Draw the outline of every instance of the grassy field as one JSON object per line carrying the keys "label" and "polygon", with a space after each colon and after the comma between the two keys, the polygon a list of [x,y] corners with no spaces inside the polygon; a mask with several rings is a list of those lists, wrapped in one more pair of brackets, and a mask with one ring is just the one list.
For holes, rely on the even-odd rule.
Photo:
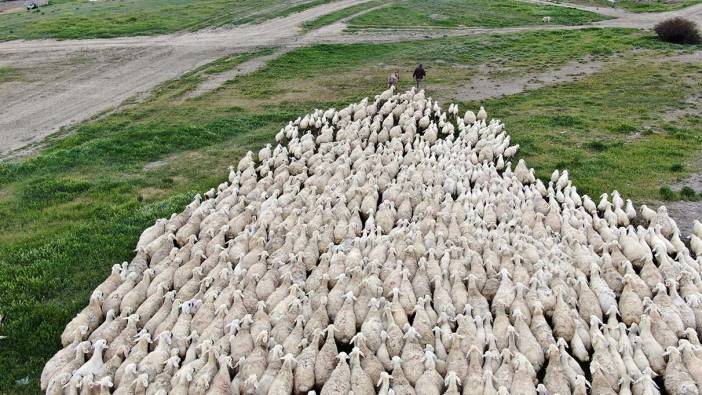
{"label": "grassy field", "polygon": [[185,30],[194,30],[203,28],[256,22],[300,11],[332,0],[298,0],[294,2],[279,0],[108,0],[93,2],[85,0],[74,1],[52,1],[50,5],[31,12],[0,14],[0,40],[49,38],[68,39],[162,34]]}
{"label": "grassy field", "polygon": [[648,0],[644,1],[636,0],[619,0],[614,3],[608,0],[568,0],[567,2],[583,4],[596,6],[615,7],[621,8],[633,12],[660,12],[676,10],[690,6],[695,4],[699,4],[702,0]]}
{"label": "grassy field", "polygon": [[[587,30],[450,38],[393,44],[320,45],[288,52],[254,73],[237,79],[199,98],[183,98],[209,75],[231,68],[252,55],[227,58],[163,85],[144,101],[125,105],[122,109],[102,118],[83,123],[62,138],[54,138],[46,148],[32,157],[0,164],[0,312],[6,317],[0,333],[9,337],[0,343],[0,393],[36,393],[36,381],[44,362],[58,349],[61,329],[86,302],[92,289],[105,278],[111,265],[132,258],[132,249],[142,229],[158,218],[181,210],[196,192],[202,192],[226,179],[228,164],[235,164],[245,152],[271,141],[282,124],[316,108],[334,107],[381,91],[388,70],[400,67],[407,76],[409,66],[421,60],[429,67],[429,93],[438,95],[446,103],[448,89],[470,78],[482,63],[499,64],[501,70],[526,73],[564,64],[575,59],[597,59],[625,64],[627,60],[641,61],[634,73],[623,64],[576,82],[484,102],[491,116],[503,119],[509,131],[539,175],[546,175],[555,167],[569,167],[580,190],[594,195],[617,188],[629,197],[641,200],[656,194],[658,186],[695,169],[689,163],[697,151],[702,133],[699,115],[665,121],[661,114],[679,106],[702,80],[702,66],[649,60],[683,51],[656,41],[649,35],[631,30]],[[674,172],[670,166],[673,162],[685,165],[683,172]],[[15,383],[28,376],[29,386]],[[474,109],[479,103],[464,103]]]}
{"label": "grassy field", "polygon": [[[573,83],[550,87],[510,97],[486,101],[481,103],[504,121],[513,138],[521,147],[521,157],[537,169],[537,176],[547,178],[554,169],[568,169],[579,191],[596,197],[603,192],[617,189],[624,195],[642,201],[659,198],[658,191],[661,186],[678,177],[681,164],[693,162],[700,154],[698,147],[702,141],[702,116],[695,112],[668,119],[667,112],[686,108],[685,101],[702,81],[702,64],[646,61],[644,57],[629,58],[604,72]],[[637,64],[636,72],[632,73],[630,64]],[[467,103],[474,108],[479,103]]]}
{"label": "grassy field", "polygon": [[389,3],[381,0],[374,0],[359,4],[345,8],[323,16],[314,20],[303,23],[303,31],[309,31],[332,24],[338,21],[374,7],[376,7]]}
{"label": "grassy field", "polygon": [[550,16],[554,24],[571,25],[586,24],[607,18],[597,14],[565,7],[530,4],[514,0],[495,1],[491,0],[438,0],[429,2],[422,0],[402,0],[390,6],[381,8],[353,18],[349,22],[349,29],[380,28],[426,27],[454,28],[459,27],[502,27],[541,24],[543,16]]}

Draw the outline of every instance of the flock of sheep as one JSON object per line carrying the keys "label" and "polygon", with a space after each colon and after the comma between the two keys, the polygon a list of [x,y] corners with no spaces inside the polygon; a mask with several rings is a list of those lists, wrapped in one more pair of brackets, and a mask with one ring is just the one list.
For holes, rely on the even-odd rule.
{"label": "flock of sheep", "polygon": [[397,94],[390,90],[342,109],[318,110],[285,126],[276,137],[278,145],[247,154],[230,173],[229,180],[194,200],[183,212],[158,221],[140,236],[133,261],[113,267],[111,275],[93,292],[88,306],[67,325],[61,338],[64,348],[48,361],[41,376],[41,387],[49,393],[182,394],[455,394],[698,394],[702,389],[702,282],[700,277],[702,224],[697,223],[688,248],[663,206],[656,212],[643,206],[639,213],[616,192],[596,202],[576,191],[566,172],[554,172],[546,186],[521,159],[514,168],[510,161],[518,149],[498,121],[488,121],[484,109],[461,116],[453,103],[446,113],[420,90]]}

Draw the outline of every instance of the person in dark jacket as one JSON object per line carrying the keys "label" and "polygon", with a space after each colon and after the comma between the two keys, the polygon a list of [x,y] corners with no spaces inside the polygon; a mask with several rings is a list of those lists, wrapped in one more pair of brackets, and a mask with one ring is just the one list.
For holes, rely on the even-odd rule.
{"label": "person in dark jacket", "polygon": [[414,70],[413,77],[416,82],[416,85],[418,91],[419,89],[420,84],[426,76],[426,72],[422,64],[418,64],[420,65]]}

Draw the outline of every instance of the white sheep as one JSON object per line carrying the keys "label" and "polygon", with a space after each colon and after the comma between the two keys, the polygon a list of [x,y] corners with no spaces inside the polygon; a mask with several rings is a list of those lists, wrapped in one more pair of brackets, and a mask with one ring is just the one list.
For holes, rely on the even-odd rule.
{"label": "white sheep", "polygon": [[[48,362],[40,384],[51,393],[93,386],[119,393],[268,393],[344,392],[379,393],[524,393],[587,393],[583,362],[591,372],[594,393],[655,393],[654,374],[663,374],[668,392],[696,392],[700,371],[696,366],[702,311],[698,255],[702,253],[702,225],[696,222],[689,247],[664,207],[654,211],[642,205],[638,214],[632,202],[615,191],[601,196],[597,203],[578,191],[567,170],[556,170],[544,181],[522,159],[512,166],[519,147],[498,120],[489,120],[485,108],[459,116],[459,107],[451,102],[446,112],[422,91],[387,92],[340,109],[316,110],[284,126],[276,136],[277,143],[246,154],[223,182],[195,199],[179,214],[158,221],[142,233],[134,260],[112,268],[112,274],[94,291],[88,306],[69,323],[60,340],[67,346]],[[545,366],[545,377],[536,375]]]}

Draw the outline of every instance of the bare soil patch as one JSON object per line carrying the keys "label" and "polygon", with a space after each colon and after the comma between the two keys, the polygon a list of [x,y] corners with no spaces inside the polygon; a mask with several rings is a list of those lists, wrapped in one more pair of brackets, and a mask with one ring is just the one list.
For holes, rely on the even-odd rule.
{"label": "bare soil patch", "polygon": [[494,77],[493,74],[495,70],[484,65],[479,68],[479,75],[458,87],[452,94],[455,99],[463,101],[473,101],[512,95],[561,83],[570,82],[601,71],[607,62],[586,59],[588,60],[574,61],[557,68],[545,70],[539,73],[506,77]]}
{"label": "bare soil patch", "polygon": [[668,121],[673,121],[681,119],[687,116],[698,116],[702,115],[702,93],[694,95],[690,97],[685,101],[686,107],[676,109],[673,111],[668,112],[663,115],[664,119]]}

